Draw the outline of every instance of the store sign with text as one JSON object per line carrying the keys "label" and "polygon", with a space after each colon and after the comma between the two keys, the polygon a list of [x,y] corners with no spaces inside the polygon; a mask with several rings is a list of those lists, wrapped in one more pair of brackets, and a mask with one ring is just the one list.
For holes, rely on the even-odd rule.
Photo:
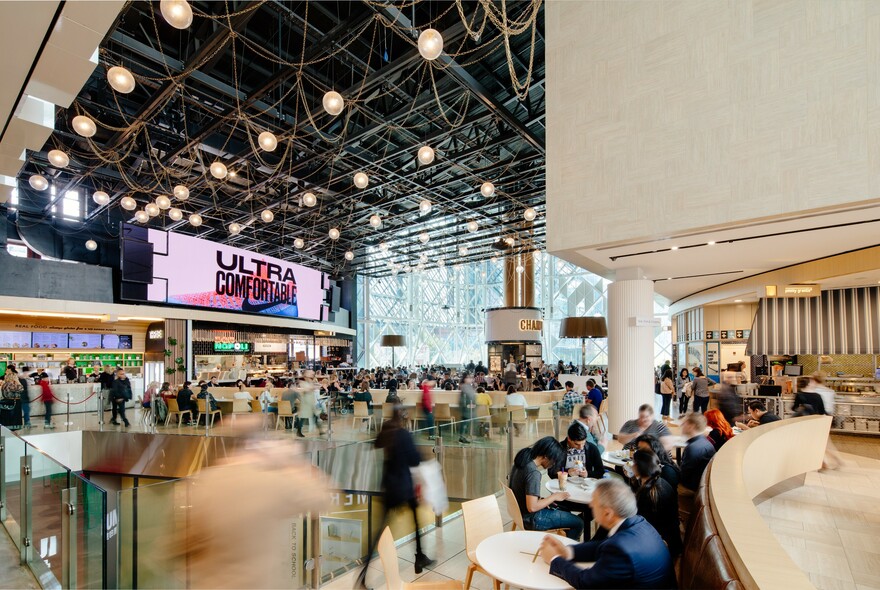
{"label": "store sign with text", "polygon": [[521,319],[519,322],[519,327],[520,331],[541,331],[543,328],[543,321],[539,319]]}
{"label": "store sign with text", "polygon": [[251,344],[246,342],[224,342],[214,341],[214,352],[239,352],[243,353],[251,351]]}
{"label": "store sign with text", "polygon": [[326,320],[329,314],[326,303],[329,280],[325,273],[277,258],[185,235],[123,224],[122,229],[122,264],[123,298],[137,300],[303,319]]}

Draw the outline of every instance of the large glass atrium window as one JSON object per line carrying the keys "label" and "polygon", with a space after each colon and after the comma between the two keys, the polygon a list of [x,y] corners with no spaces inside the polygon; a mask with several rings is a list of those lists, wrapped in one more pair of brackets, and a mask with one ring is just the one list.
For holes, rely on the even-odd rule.
{"label": "large glass atrium window", "polygon": [[[380,347],[382,336],[388,334],[404,335],[407,347],[394,350],[397,364],[417,365],[430,364],[458,365],[487,358],[483,334],[484,309],[503,306],[503,262],[499,260],[415,271],[379,278],[358,276],[358,316],[357,320],[358,366],[369,367],[391,364],[391,349]],[[559,360],[580,364],[581,341],[558,338],[560,320],[568,316],[607,315],[607,280],[563,260],[543,254],[535,263],[535,305],[544,309],[544,362],[555,363]],[[671,359],[671,333],[666,327],[655,330],[655,366]],[[587,363],[599,365],[607,365],[607,339],[587,340]],[[657,300],[654,313],[663,326],[669,326],[668,307]]]}

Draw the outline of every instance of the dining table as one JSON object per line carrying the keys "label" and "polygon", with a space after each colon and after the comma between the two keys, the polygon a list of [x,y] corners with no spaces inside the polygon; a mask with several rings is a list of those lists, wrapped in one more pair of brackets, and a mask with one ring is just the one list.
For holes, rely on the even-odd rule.
{"label": "dining table", "polygon": [[[566,483],[566,488],[564,491],[569,494],[568,502],[572,502],[580,504],[590,505],[592,500],[592,494],[597,483],[602,480],[591,478],[569,477]],[[546,482],[545,487],[551,493],[561,492],[558,479],[551,479]]]}
{"label": "dining table", "polygon": [[476,553],[477,562],[491,577],[510,586],[527,590],[568,590],[572,588],[566,581],[551,574],[548,566],[540,557],[538,550],[545,536],[552,536],[567,546],[577,542],[563,536],[553,535],[540,531],[527,531],[519,530],[499,533],[486,538],[477,546]]}

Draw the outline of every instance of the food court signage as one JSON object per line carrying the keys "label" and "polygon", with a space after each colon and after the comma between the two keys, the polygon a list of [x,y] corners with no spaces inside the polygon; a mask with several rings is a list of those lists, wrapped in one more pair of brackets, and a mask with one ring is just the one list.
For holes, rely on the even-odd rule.
{"label": "food court signage", "polygon": [[214,341],[214,352],[250,352],[251,348],[251,344],[247,342],[224,342]]}
{"label": "food court signage", "polygon": [[486,310],[485,342],[541,342],[543,323],[542,310],[535,308],[497,308]]}
{"label": "food court signage", "polygon": [[543,328],[543,321],[539,319],[521,319],[519,322],[519,329],[524,332],[531,331],[541,331]]}

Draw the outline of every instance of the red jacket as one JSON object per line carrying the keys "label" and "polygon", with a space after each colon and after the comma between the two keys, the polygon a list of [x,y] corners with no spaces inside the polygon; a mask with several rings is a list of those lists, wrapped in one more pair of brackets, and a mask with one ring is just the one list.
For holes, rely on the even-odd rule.
{"label": "red jacket", "polygon": [[50,385],[47,380],[40,380],[38,385],[42,388],[42,393],[40,399],[43,403],[49,402],[51,403],[54,399]]}
{"label": "red jacket", "polygon": [[421,387],[423,395],[422,398],[422,405],[423,411],[428,412],[432,412],[432,408],[431,387],[427,383],[423,383]]}

